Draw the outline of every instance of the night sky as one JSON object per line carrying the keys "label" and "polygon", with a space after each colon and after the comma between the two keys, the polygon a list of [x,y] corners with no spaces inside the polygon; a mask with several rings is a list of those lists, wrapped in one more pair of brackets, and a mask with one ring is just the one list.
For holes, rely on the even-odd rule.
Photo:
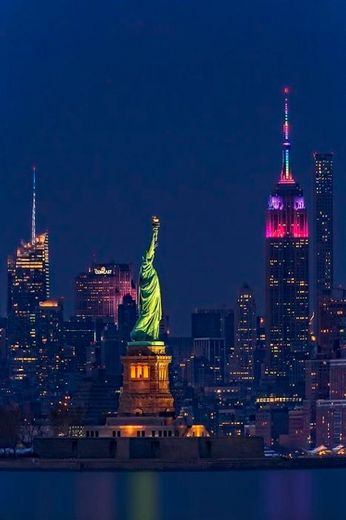
{"label": "night sky", "polygon": [[164,303],[176,334],[189,333],[190,311],[196,306],[233,305],[239,287],[245,280],[253,287],[260,311],[263,306],[264,259],[264,216],[268,195],[279,175],[281,159],[282,86],[291,85],[292,160],[294,174],[310,200],[313,151],[335,151],[336,231],[336,281],[346,283],[345,175],[346,147],[346,0],[200,0],[98,1],[60,0],[54,1],[0,0],[0,216],[2,311],[5,311],[6,279],[6,258],[21,238],[30,239],[31,165],[38,165],[38,228],[50,231],[53,296],[65,295],[67,314],[72,311],[74,276],[95,260],[133,261],[136,269],[149,239],[151,214],[159,214],[162,221],[157,264],[162,284]]}

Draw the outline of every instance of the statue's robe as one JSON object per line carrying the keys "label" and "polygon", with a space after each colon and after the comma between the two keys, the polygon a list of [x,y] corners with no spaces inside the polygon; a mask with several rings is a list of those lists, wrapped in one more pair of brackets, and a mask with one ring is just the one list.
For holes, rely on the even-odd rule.
{"label": "statue's robe", "polygon": [[152,240],[149,248],[143,258],[140,271],[139,290],[139,317],[131,334],[132,341],[156,341],[159,337],[159,330],[162,313],[160,284],[157,273],[153,265],[155,250],[157,243],[157,230],[154,230]]}

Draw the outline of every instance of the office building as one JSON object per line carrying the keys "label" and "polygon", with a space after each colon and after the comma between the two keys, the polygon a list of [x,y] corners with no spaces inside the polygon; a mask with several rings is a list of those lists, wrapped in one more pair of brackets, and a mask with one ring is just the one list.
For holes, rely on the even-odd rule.
{"label": "office building", "polygon": [[329,399],[329,382],[330,378],[329,374],[330,370],[330,360],[326,359],[311,359],[306,361],[305,376],[305,397],[313,403],[317,400],[322,399]]}
{"label": "office building", "polygon": [[193,386],[200,386],[218,384],[229,381],[230,375],[230,365],[231,357],[234,347],[234,313],[232,309],[206,309],[200,308],[195,310],[191,317],[191,329],[193,341],[193,350],[192,354],[194,357],[189,363],[186,374],[189,382],[194,381]]}
{"label": "office building", "polygon": [[231,378],[236,381],[251,384],[254,379],[254,356],[257,338],[256,305],[253,293],[247,284],[244,284],[240,290],[235,306],[234,319],[235,337],[234,350],[231,362]]}
{"label": "office building", "polygon": [[49,299],[39,303],[36,313],[36,334],[38,358],[38,380],[41,408],[43,412],[48,413],[57,403],[64,394],[65,390],[65,373],[68,369],[67,360],[64,355],[63,334],[63,304],[62,299]]}
{"label": "office building", "polygon": [[254,380],[255,388],[258,388],[261,382],[262,377],[262,373],[264,369],[265,358],[266,350],[266,341],[265,324],[265,320],[263,316],[256,316],[256,346],[254,354]]}
{"label": "office building", "polygon": [[320,298],[323,296],[328,296],[333,288],[333,258],[334,254],[333,247],[333,153],[314,153],[314,166],[313,207],[314,243],[314,308],[316,323],[316,330],[319,331],[319,324],[318,315]]}
{"label": "office building", "polygon": [[10,364],[10,377],[12,381],[34,383],[36,376],[38,359],[36,325],[36,319],[39,303],[49,298],[49,253],[48,232],[36,234],[35,197],[35,169],[34,172],[33,206],[32,217],[32,234],[30,242],[21,242],[14,255],[8,257],[8,291],[7,300],[8,322],[8,337]]}
{"label": "office building", "polygon": [[130,341],[130,334],[136,322],[137,318],[137,305],[135,300],[129,293],[123,297],[122,303],[118,306],[118,325],[119,337],[125,342]]}
{"label": "office building", "polygon": [[[199,386],[217,385],[226,382],[227,352],[224,338],[209,338],[195,338],[193,342],[193,355],[195,360],[195,364],[197,363],[200,368],[203,367],[204,380],[200,377]],[[202,362],[198,364],[198,360]]]}
{"label": "office building", "polygon": [[128,264],[117,264],[113,263],[101,264],[94,263],[87,271],[79,274],[75,279],[75,315],[80,318],[102,319],[105,322],[109,322],[118,324],[118,311],[119,305],[123,303],[124,296],[129,295],[136,301],[136,291],[133,279],[132,267]]}
{"label": "office building", "polygon": [[122,383],[122,371],[121,356],[126,355],[126,342],[122,341],[120,338],[119,332],[115,324],[107,324],[103,330],[100,344],[101,354],[101,366],[105,371],[106,375],[120,387]]}
{"label": "office building", "polygon": [[340,444],[345,445],[346,441],[346,399],[341,399],[339,400],[320,400],[316,402],[316,446],[324,445],[328,448],[334,448]]}
{"label": "office building", "polygon": [[73,317],[68,321],[64,321],[63,334],[63,344],[73,352],[73,358],[74,356],[76,370],[81,374],[85,374],[87,359],[87,353],[88,347],[96,342],[98,333],[96,329],[97,324],[91,318],[82,318]]}
{"label": "office building", "polygon": [[284,113],[284,140],[282,150],[282,168],[279,181],[270,195],[266,217],[266,271],[265,288],[267,355],[266,375],[277,389],[281,386],[281,391],[287,393],[304,393],[304,361],[308,357],[309,307],[309,261],[308,257],[309,241],[307,214],[303,192],[293,176],[290,161],[290,148],[288,114],[288,90],[285,89]]}
{"label": "office building", "polygon": [[319,300],[319,308],[318,315],[319,329],[317,333],[318,354],[326,358],[336,358],[346,356],[346,290],[341,288],[330,290],[329,294],[320,295]]}
{"label": "office building", "polygon": [[329,363],[329,398],[332,400],[339,400],[346,399],[346,359],[332,359]]}
{"label": "office building", "polygon": [[191,326],[192,338],[196,339],[199,338],[223,338],[227,347],[233,347],[234,343],[234,314],[232,309],[206,309],[200,308],[195,310],[191,317]]}

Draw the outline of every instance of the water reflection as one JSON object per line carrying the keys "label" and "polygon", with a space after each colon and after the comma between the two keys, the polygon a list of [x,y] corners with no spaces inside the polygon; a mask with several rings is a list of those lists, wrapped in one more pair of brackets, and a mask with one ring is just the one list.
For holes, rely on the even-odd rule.
{"label": "water reflection", "polygon": [[129,491],[128,495],[129,497],[130,511],[129,520],[159,520],[159,507],[158,484],[158,478],[157,473],[147,472],[129,473]]}
{"label": "water reflection", "polygon": [[95,473],[81,473],[78,478],[73,481],[75,489],[73,494],[74,500],[75,517],[79,520],[115,520],[122,517],[117,515],[116,508],[118,492],[117,487],[117,480],[114,474],[105,472],[99,472]]}
{"label": "water reflection", "polygon": [[344,520],[344,483],[346,479],[346,470],[332,470],[323,470],[218,472],[137,472],[80,472],[60,471],[54,472],[0,471],[0,520],[177,520],[251,520]]}
{"label": "water reflection", "polygon": [[282,520],[294,520],[298,519],[311,520],[315,518],[313,514],[313,502],[311,485],[311,481],[313,473],[306,471],[268,471],[262,473],[264,486],[263,493],[265,497],[265,504],[267,513],[265,517],[269,520],[276,520],[279,518]]}

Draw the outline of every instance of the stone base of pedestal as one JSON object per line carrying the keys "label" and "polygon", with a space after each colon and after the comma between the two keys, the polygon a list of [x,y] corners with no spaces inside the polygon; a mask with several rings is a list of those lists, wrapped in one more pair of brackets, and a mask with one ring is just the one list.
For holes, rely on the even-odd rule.
{"label": "stone base of pedestal", "polygon": [[128,345],[128,351],[126,356],[122,356],[122,361],[124,369],[123,383],[123,387],[119,402],[118,415],[162,415],[173,414],[174,410],[174,403],[169,387],[168,366],[171,361],[171,356],[166,355],[166,348],[164,342],[157,341],[153,342],[130,342]]}

